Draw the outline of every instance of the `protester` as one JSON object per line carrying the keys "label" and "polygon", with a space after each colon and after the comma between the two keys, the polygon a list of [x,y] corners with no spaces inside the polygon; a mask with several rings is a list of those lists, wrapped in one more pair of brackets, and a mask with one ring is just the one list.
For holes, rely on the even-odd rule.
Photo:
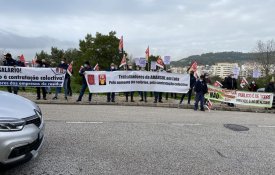
{"label": "protester", "polygon": [[206,73],[204,75],[204,81],[208,84],[212,84],[212,82],[210,78],[209,79],[209,75],[210,74]]}
{"label": "protester", "polygon": [[274,79],[273,77],[265,88],[265,92],[275,93],[275,87],[274,83]]}
{"label": "protester", "polygon": [[[187,91],[188,99],[188,104],[190,104],[192,93],[194,86],[196,82],[196,79],[194,75],[194,71],[190,71],[190,87],[188,93]],[[181,105],[183,101],[186,95],[187,94],[183,94],[180,101],[180,103]]]}
{"label": "protester", "polygon": [[[132,91],[130,92],[125,92],[126,102],[128,102],[128,98],[130,94],[131,102],[134,102],[133,96],[134,98],[134,92]],[[133,64],[127,64],[129,65],[125,65],[127,66],[125,67],[127,71],[132,71],[133,70],[132,65]]]}
{"label": "protester", "polygon": [[[64,89],[64,94],[65,100],[68,100],[67,96],[68,94],[68,80],[70,76],[67,71],[68,67],[68,64],[67,64],[65,59],[62,59],[60,64],[57,66],[57,70],[61,72],[65,72],[66,71],[65,77],[63,85]],[[58,93],[62,92],[61,91],[61,87],[56,87],[55,96],[53,97],[53,101],[54,100],[58,99]]]}
{"label": "protester", "polygon": [[[4,66],[17,66],[17,64],[16,60],[13,59],[11,54],[9,53],[8,53],[4,55],[5,58],[4,62]],[[16,94],[18,93],[18,87],[16,86],[9,86],[7,87],[8,91],[8,92]]]}
{"label": "protester", "polygon": [[[139,91],[139,94],[141,98],[139,101],[141,102],[145,101],[143,102],[147,103],[147,92],[145,91]],[[136,70],[140,71],[138,70],[142,71],[146,71],[145,68],[140,68],[137,64],[136,69]]]}
{"label": "protester", "polygon": [[[160,92],[154,92],[154,103],[160,102],[158,103],[163,103],[162,98],[162,94],[164,93]],[[157,71],[162,72],[164,71],[162,67],[161,69],[160,66]]]}
{"label": "protester", "polygon": [[[37,93],[37,100],[40,100],[41,98],[41,90],[42,88],[42,92],[43,98],[44,100],[48,100],[46,98],[46,92],[47,94],[46,89],[46,87],[36,87]],[[37,68],[48,67],[48,66],[45,61],[46,60],[36,60],[36,66]]]}
{"label": "protester", "polygon": [[194,109],[196,112],[198,109],[198,104],[200,101],[200,109],[201,111],[205,111],[204,106],[204,100],[205,102],[204,95],[208,92],[208,88],[207,85],[204,80],[204,75],[201,75],[199,80],[197,80],[194,86],[194,90],[196,93]]}
{"label": "protester", "polygon": [[248,88],[250,90],[248,91],[257,92],[258,86],[255,82],[256,81],[252,81],[249,86]]}
{"label": "protester", "polygon": [[[25,67],[25,62],[22,62],[19,55],[18,57],[17,55],[16,65],[19,67]],[[25,91],[26,90],[25,87],[22,87],[22,90]],[[18,86],[18,90],[19,92],[19,88]]]}
{"label": "protester", "polygon": [[[80,67],[82,68],[79,70],[79,74],[82,78],[82,85],[80,93],[78,98],[76,102],[80,102],[81,101],[87,87],[88,87],[85,77],[85,72],[88,71],[93,71],[93,70],[89,62],[90,61],[87,61],[83,64],[85,65]],[[89,92],[89,96],[88,99],[90,103],[92,99],[92,93]]]}
{"label": "protester", "polygon": [[[165,99],[168,100],[169,96],[169,94],[172,95],[170,97],[176,99],[177,99],[177,94],[176,93],[166,93],[165,95]],[[172,73],[171,69],[169,69],[165,72],[169,73]]]}
{"label": "protester", "polygon": [[[265,89],[265,92],[273,93],[274,95],[275,96],[275,90],[274,77],[272,77],[272,78],[268,84]],[[273,99],[273,108],[275,108],[275,105],[274,107],[275,103],[275,97]]]}
{"label": "protester", "polygon": [[[225,88],[231,90],[237,90],[237,82],[235,78],[234,77],[233,78],[234,74],[230,74],[225,80]],[[234,104],[232,103],[228,103],[228,106],[233,107],[234,107]]]}
{"label": "protester", "polygon": [[[111,92],[107,93],[107,102],[115,102],[115,93],[114,92]],[[112,71],[110,72],[116,71],[115,65],[113,62],[110,66],[110,69],[107,71]]]}

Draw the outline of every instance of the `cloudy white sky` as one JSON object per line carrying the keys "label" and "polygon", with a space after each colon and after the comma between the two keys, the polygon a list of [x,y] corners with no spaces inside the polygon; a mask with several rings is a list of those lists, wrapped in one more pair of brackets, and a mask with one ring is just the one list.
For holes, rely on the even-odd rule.
{"label": "cloudy white sky", "polygon": [[51,46],[56,46],[63,49],[78,47],[79,39],[83,39],[88,32],[93,35],[97,32],[106,34],[112,30],[117,31],[117,37],[124,36],[124,42],[125,50],[135,57],[144,56],[146,47],[150,46],[152,54],[165,55],[170,55],[174,61],[190,55],[209,52],[228,51],[240,51],[247,52],[252,51],[255,47],[257,40],[264,40],[275,39],[275,0],[0,0],[0,50],[11,51],[13,55],[18,55],[22,53],[29,59],[33,58],[36,52],[43,50],[49,51]]}

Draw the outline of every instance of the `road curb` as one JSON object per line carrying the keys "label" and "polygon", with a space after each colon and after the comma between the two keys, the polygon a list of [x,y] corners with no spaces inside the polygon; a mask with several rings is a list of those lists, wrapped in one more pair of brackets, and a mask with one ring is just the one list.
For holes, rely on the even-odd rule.
{"label": "road curb", "polygon": [[[56,102],[50,101],[43,101],[33,100],[38,104],[42,104],[57,105],[55,104],[64,105],[104,105],[109,106],[107,105],[114,106],[131,106],[150,107],[156,107],[169,108],[188,109],[192,109],[195,107],[192,105],[180,104],[162,103],[147,103],[129,102],[130,103],[124,102],[114,102],[116,103],[109,102],[111,103],[103,102],[90,102],[92,103],[86,102],[62,102],[54,101]],[[212,110],[215,111],[224,111],[241,112],[245,112],[264,113],[268,113],[275,114],[275,109],[269,110],[257,108],[244,108],[230,107],[218,106],[214,106]]]}

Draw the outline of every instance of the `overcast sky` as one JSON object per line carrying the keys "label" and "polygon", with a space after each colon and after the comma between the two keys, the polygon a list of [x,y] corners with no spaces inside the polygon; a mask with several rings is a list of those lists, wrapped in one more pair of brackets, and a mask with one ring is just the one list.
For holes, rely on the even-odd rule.
{"label": "overcast sky", "polygon": [[169,55],[175,60],[195,54],[199,54],[208,52],[231,51],[237,51],[250,52],[255,48],[257,39],[264,41],[275,38],[275,0],[0,0],[0,46],[1,50],[9,51],[15,56],[23,53],[28,59],[32,59],[36,52],[43,50],[49,50],[52,45],[62,49],[73,48],[78,48],[79,39],[83,39],[88,32],[93,35],[97,32],[105,34],[112,30],[117,31],[117,37],[124,36],[124,49],[135,57],[141,57],[145,55],[145,49],[150,46],[152,54],[165,55]]}

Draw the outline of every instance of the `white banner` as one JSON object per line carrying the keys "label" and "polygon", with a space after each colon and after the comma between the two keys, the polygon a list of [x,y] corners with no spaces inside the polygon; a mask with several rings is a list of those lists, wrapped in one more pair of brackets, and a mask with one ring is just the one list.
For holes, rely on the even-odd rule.
{"label": "white banner", "polygon": [[7,86],[36,87],[62,87],[63,85],[66,71],[62,69],[54,68],[43,68],[21,67],[14,67],[0,66],[0,86]]}
{"label": "white banner", "polygon": [[132,71],[116,71],[112,72],[98,71],[90,71],[85,74],[86,79],[89,89],[91,93],[119,92],[142,91],[164,92],[183,93],[187,93],[189,89],[190,85],[190,78],[189,74],[177,74],[161,72]]}

